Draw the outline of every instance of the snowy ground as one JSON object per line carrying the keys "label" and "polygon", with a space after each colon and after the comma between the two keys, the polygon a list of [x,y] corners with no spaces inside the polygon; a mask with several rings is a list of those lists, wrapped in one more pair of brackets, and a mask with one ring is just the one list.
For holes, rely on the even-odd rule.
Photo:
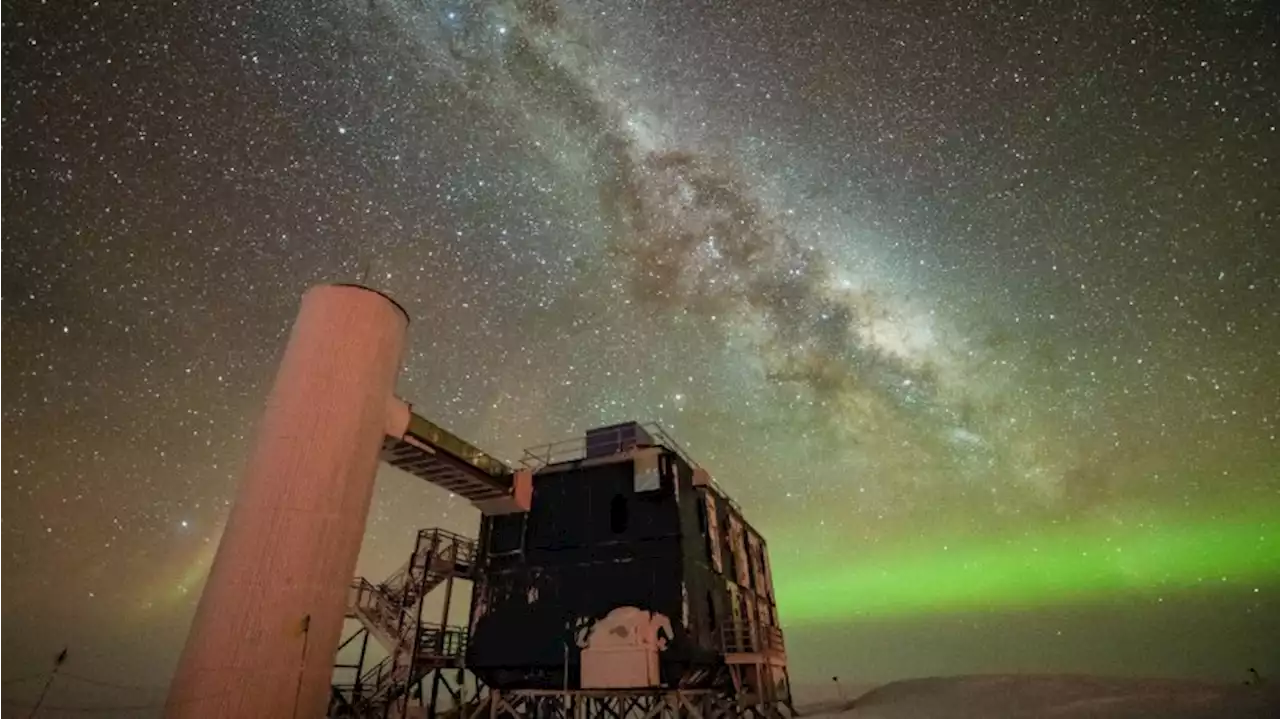
{"label": "snowy ground", "polygon": [[[849,701],[831,700],[797,707],[805,717],[838,717],[845,719],[1000,719],[1047,718],[1062,719],[1119,719],[1161,717],[1176,719],[1280,719],[1280,687],[1273,684],[1260,687],[1181,680],[1116,678],[1060,675],[995,675],[904,680],[874,688]],[[846,690],[848,697],[857,693]]]}

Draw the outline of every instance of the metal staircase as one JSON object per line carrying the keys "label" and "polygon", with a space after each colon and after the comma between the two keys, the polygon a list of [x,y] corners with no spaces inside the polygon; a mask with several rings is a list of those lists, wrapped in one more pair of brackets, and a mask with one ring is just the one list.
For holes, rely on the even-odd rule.
{"label": "metal staircase", "polygon": [[[361,577],[352,581],[348,601],[348,617],[360,621],[361,628],[344,641],[338,652],[360,640],[359,661],[353,664],[338,664],[335,669],[348,675],[334,684],[329,711],[330,717],[403,717],[407,715],[414,688],[428,672],[461,667],[466,648],[467,632],[465,628],[447,626],[447,620],[454,579],[471,579],[476,555],[476,541],[434,527],[419,531],[414,552],[404,566],[383,582],[375,584]],[[441,623],[422,622],[422,603],[427,594],[441,585],[446,585]],[[369,637],[373,637],[389,654],[384,660],[367,668],[365,664]]]}

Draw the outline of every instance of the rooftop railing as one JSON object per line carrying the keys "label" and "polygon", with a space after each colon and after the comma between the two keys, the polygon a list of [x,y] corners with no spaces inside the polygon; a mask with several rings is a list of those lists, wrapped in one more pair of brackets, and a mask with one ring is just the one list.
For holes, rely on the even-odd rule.
{"label": "rooftop railing", "polygon": [[[624,424],[602,430],[593,430],[590,434],[525,449],[519,463],[526,468],[536,471],[550,466],[584,460],[592,456],[604,456],[623,453],[637,447],[662,446],[675,453],[692,468],[697,469],[701,467],[684,448],[657,422]],[[712,478],[710,488],[740,516],[745,516],[741,508],[723,488]],[[635,430],[637,426],[647,434],[650,442],[645,442],[643,436],[637,436]],[[615,450],[611,452],[599,451],[611,447]]]}
{"label": "rooftop railing", "polygon": [[[591,455],[603,456],[624,452],[636,447],[659,445],[664,446],[680,455],[690,466],[697,467],[696,463],[670,435],[657,423],[637,423],[596,430],[578,437],[536,446],[525,450],[519,462],[525,467],[535,471],[547,466],[582,460]],[[645,442],[635,431],[638,426],[652,442]],[[615,451],[611,452],[601,450],[613,447]]]}

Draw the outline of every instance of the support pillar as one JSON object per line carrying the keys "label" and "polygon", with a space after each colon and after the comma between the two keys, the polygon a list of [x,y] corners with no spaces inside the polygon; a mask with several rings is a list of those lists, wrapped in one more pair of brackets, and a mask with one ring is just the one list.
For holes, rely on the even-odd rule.
{"label": "support pillar", "polygon": [[408,318],[402,308],[383,294],[356,285],[317,286],[305,294],[257,430],[254,444],[169,693],[164,715],[169,719],[313,719],[324,716],[328,702],[333,658],[340,639],[349,586],[361,545],[396,377],[400,368]]}

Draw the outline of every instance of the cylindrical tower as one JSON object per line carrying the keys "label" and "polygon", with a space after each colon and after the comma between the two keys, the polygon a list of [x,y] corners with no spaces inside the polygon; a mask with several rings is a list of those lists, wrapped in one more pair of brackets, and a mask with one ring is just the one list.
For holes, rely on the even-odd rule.
{"label": "cylindrical tower", "polygon": [[381,293],[355,285],[316,286],[305,294],[256,435],[256,439],[171,687],[164,715],[170,718],[315,718],[325,715],[333,661],[342,628],[347,590],[355,568],[364,530],[394,385],[401,361],[408,317],[401,307]]}

